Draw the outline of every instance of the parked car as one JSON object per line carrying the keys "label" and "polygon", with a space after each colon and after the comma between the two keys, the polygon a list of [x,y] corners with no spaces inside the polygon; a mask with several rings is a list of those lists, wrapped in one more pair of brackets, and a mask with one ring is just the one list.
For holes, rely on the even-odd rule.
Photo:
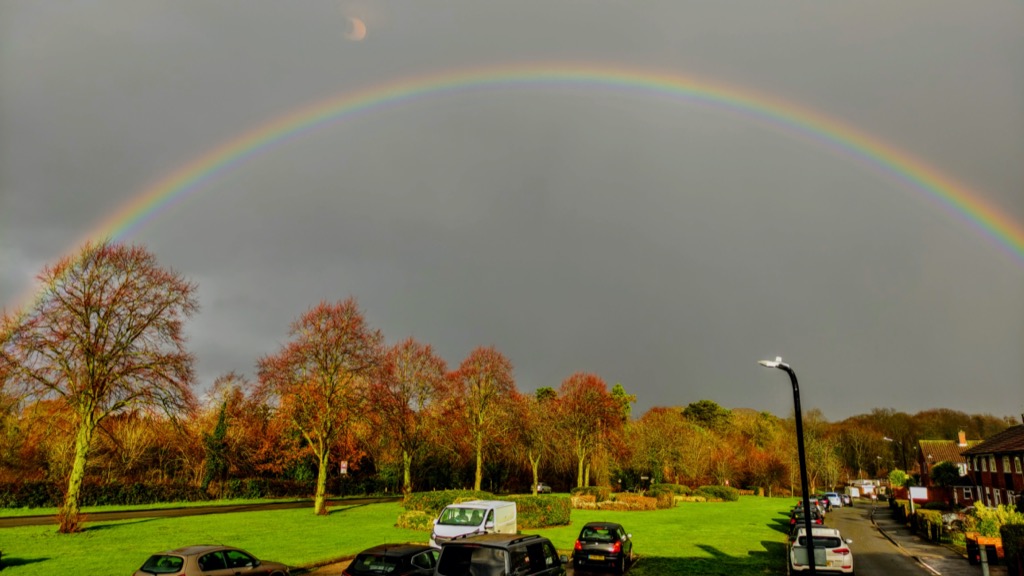
{"label": "parked car", "polygon": [[[854,572],[852,551],[849,546],[853,541],[849,539],[843,539],[839,531],[833,528],[815,527],[812,530],[812,540],[814,551],[815,570],[852,574]],[[791,571],[804,571],[809,570],[806,535],[806,528],[799,528],[795,537],[790,543],[790,565]]]}
{"label": "parked car", "polygon": [[828,501],[831,508],[842,508],[843,504],[842,498],[839,493],[835,492],[826,492],[824,495]]}
{"label": "parked car", "polygon": [[440,552],[435,548],[428,545],[416,544],[382,544],[360,552],[343,572],[343,576],[364,576],[386,574],[393,576],[431,576],[434,572]]}
{"label": "parked car", "polygon": [[215,545],[195,545],[162,552],[150,556],[140,568],[135,572],[134,576],[168,575],[189,576],[205,574],[215,571],[226,571],[231,570],[233,574],[243,572],[248,576],[290,576],[289,567],[281,563],[262,561],[244,550],[232,547]]}
{"label": "parked car", "polygon": [[[802,506],[793,509],[790,514],[790,523],[791,527],[796,526],[804,526],[804,510]],[[823,515],[816,509],[812,507],[811,512],[811,516],[812,524],[823,525],[824,521]]]}
{"label": "parked car", "polygon": [[574,545],[573,558],[573,565],[575,570],[594,569],[610,569],[619,574],[624,573],[632,563],[633,557],[633,547],[631,537],[620,524],[609,522],[591,522],[584,525]]}
{"label": "parked car", "polygon": [[567,557],[558,555],[554,545],[547,538],[537,535],[505,534],[494,533],[490,534],[455,537],[442,545],[434,576],[500,576],[504,575],[529,576],[564,576]]}
{"label": "parked car", "polygon": [[843,506],[853,506],[853,499],[851,494],[845,493],[840,494],[842,500]]}
{"label": "parked car", "polygon": [[811,498],[818,502],[826,513],[832,510],[831,502],[825,494],[816,494]]}
{"label": "parked car", "polygon": [[551,493],[552,489],[550,485],[542,482],[538,482],[536,486],[536,491],[538,494],[543,493]]}

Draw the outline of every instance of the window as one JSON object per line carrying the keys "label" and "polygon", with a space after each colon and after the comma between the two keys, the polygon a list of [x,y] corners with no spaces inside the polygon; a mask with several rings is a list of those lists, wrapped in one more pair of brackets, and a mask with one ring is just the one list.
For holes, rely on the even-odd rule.
{"label": "window", "polygon": [[1001,490],[997,488],[997,489],[994,490],[994,505],[996,506],[1000,506],[1001,504]]}
{"label": "window", "polygon": [[228,550],[224,552],[227,560],[227,568],[240,568],[255,565],[255,559],[243,552],[238,550]]}
{"label": "window", "polygon": [[439,553],[437,550],[429,550],[414,556],[410,561],[413,566],[424,569],[432,569],[436,565],[437,557]]}
{"label": "window", "polygon": [[965,487],[963,488],[964,498],[966,500],[973,500],[973,491],[971,487]]}
{"label": "window", "polygon": [[227,567],[221,552],[214,552],[198,558],[198,564],[201,570],[206,571],[210,571],[226,569]]}
{"label": "window", "polygon": [[1015,472],[1019,474],[1023,473],[1022,472],[1022,468],[1021,461],[1020,457],[1015,457],[1014,460],[1014,464]]}
{"label": "window", "polygon": [[987,459],[985,458],[981,458],[981,469],[982,471],[986,471],[988,470],[987,465]]}
{"label": "window", "polygon": [[1003,456],[1002,461],[1002,471],[1005,473],[1009,473],[1011,469],[1010,468],[1010,463],[1009,456]]}
{"label": "window", "polygon": [[990,455],[989,458],[989,466],[990,472],[994,472],[993,473],[997,472],[996,461],[996,459],[994,455]]}

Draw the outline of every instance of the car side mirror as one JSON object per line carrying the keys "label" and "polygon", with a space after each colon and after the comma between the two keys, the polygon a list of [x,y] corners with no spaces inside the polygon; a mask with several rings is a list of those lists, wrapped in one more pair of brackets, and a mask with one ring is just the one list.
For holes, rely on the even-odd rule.
{"label": "car side mirror", "polygon": [[848,544],[852,544],[853,542],[853,540],[848,538],[844,541]]}
{"label": "car side mirror", "polygon": [[626,536],[627,539],[631,539],[632,535],[629,533],[627,533]]}

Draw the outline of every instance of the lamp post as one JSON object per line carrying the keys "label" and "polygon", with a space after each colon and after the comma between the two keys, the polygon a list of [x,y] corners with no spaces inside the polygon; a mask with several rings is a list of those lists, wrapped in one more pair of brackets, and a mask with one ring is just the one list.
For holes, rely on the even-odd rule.
{"label": "lamp post", "polygon": [[808,560],[809,575],[816,575],[813,541],[812,523],[809,493],[809,486],[806,461],[798,381],[795,373],[789,365],[783,362],[781,357],[777,357],[774,361],[761,360],[759,364],[768,368],[773,368],[785,371],[789,377],[793,388],[798,454],[803,495],[802,499],[806,537],[805,538]]}

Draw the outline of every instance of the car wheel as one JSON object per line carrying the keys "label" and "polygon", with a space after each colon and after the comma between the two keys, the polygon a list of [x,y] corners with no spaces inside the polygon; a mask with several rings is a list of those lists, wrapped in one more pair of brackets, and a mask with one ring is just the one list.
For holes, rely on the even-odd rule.
{"label": "car wheel", "polygon": [[626,567],[626,560],[625,556],[620,556],[618,563],[617,569],[617,573],[621,575],[625,573]]}

